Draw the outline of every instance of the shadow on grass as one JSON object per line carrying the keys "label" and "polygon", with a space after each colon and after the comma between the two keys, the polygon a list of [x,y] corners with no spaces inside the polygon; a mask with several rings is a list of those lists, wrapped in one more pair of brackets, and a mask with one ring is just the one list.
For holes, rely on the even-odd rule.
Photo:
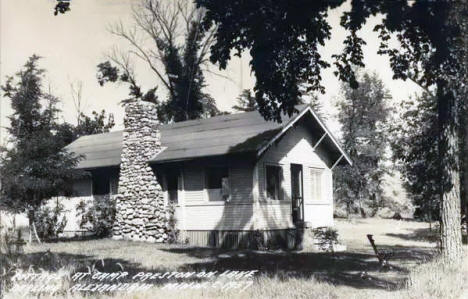
{"label": "shadow on grass", "polygon": [[[419,229],[411,229],[411,232],[407,233],[408,234],[400,233],[387,233],[386,235],[388,236],[400,238],[400,239],[413,241],[430,242],[435,243],[439,241],[439,233],[437,229],[421,228]],[[468,244],[467,236],[462,230],[462,240],[463,244]]]}
{"label": "shadow on grass", "polygon": [[[371,288],[394,289],[400,285],[409,270],[397,265],[402,261],[409,263],[419,263],[429,260],[433,254],[432,250],[427,248],[383,247],[384,250],[389,251],[398,263],[393,263],[390,257],[391,269],[382,269],[375,255],[370,254],[342,252],[333,254],[329,253],[297,252],[263,252],[247,250],[218,253],[214,262],[190,264],[181,268],[185,271],[189,270],[198,271],[206,270],[222,272],[228,270],[257,270],[267,277],[276,278],[283,280],[291,278],[308,279],[312,278],[337,285],[344,285],[356,288]],[[172,248],[163,250],[174,253],[187,254],[193,257],[213,257],[213,249],[201,248]],[[398,279],[384,279],[392,276]]]}
{"label": "shadow on grass", "polygon": [[[390,264],[395,261],[394,267],[385,271],[382,270],[375,256],[371,254],[342,252],[333,254],[329,253],[297,252],[278,251],[270,252],[263,252],[250,250],[232,251],[212,248],[180,246],[170,246],[163,248],[155,246],[154,255],[158,256],[158,250],[193,257],[200,260],[200,262],[188,263],[178,267],[166,268],[161,267],[147,268],[128,259],[98,259],[92,255],[91,248],[87,254],[86,242],[83,242],[83,254],[71,254],[63,252],[57,252],[43,251],[28,254],[24,257],[33,268],[54,271],[64,267],[72,267],[73,272],[85,272],[96,270],[102,272],[113,272],[124,271],[128,272],[127,278],[118,282],[130,282],[132,277],[140,272],[158,272],[162,273],[175,271],[186,272],[216,271],[221,273],[227,270],[258,270],[259,275],[263,277],[285,280],[293,278],[307,280],[312,278],[336,285],[342,285],[360,289],[396,289],[400,287],[409,269],[401,267],[401,264],[422,262],[430,259],[432,252],[427,248],[389,247],[382,247],[382,249],[395,252],[390,259]],[[159,279],[148,282],[152,284],[162,284],[180,281],[189,282],[202,280],[195,278],[176,280]]]}

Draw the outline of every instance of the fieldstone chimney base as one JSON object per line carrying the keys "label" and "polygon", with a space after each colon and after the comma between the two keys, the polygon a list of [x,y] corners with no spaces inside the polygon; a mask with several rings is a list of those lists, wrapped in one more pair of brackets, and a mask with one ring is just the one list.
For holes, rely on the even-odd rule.
{"label": "fieldstone chimney base", "polygon": [[161,187],[154,172],[147,161],[161,151],[160,132],[156,106],[152,103],[135,100],[131,100],[125,104],[124,127],[118,193],[116,197],[116,215],[113,230],[113,239],[120,239],[153,242],[166,242],[168,238],[168,221],[169,217]]}

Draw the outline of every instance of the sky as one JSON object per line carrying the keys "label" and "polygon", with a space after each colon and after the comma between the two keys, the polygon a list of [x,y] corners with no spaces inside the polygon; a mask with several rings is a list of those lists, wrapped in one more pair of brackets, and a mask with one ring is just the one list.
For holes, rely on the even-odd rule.
{"label": "sky", "polygon": [[[127,49],[127,45],[120,39],[110,34],[107,27],[119,21],[128,24],[132,24],[131,7],[137,0],[71,0],[71,10],[64,15],[54,16],[53,11],[56,0],[0,0],[0,84],[5,83],[5,76],[15,74],[33,53],[43,57],[39,66],[47,70],[44,86],[50,89],[53,94],[61,99],[62,120],[74,123],[77,114],[73,100],[70,84],[82,83],[83,112],[90,115],[93,110],[99,111],[103,109],[114,114],[116,125],[114,129],[121,129],[123,125],[123,109],[119,102],[128,97],[128,87],[124,85],[108,84],[101,88],[96,79],[96,65],[106,60],[105,56],[115,44],[122,49]],[[220,75],[206,74],[207,84],[206,90],[214,97],[220,110],[230,111],[242,89],[253,87],[255,80],[250,74],[248,53],[241,58],[233,58],[225,71],[221,71],[215,66],[210,66],[210,70]],[[378,43],[377,34],[371,30],[379,20],[375,16],[360,32],[367,42],[364,50],[366,69],[379,75],[392,96],[395,104],[421,91],[414,83],[397,80],[392,80],[392,74],[387,57],[377,55]],[[322,71],[323,83],[327,93],[319,96],[324,108],[325,113],[329,114],[328,125],[333,132],[339,134],[339,126],[333,116],[336,112],[335,104],[340,95],[338,79],[333,75],[334,67]],[[331,62],[331,55],[341,52],[346,33],[339,25],[340,15],[350,7],[348,2],[330,13],[329,20],[332,30],[332,37],[320,51],[325,58]],[[5,141],[6,132],[3,128],[9,124],[7,116],[11,114],[10,102],[2,96],[0,102],[0,144]],[[136,63],[136,76],[142,86],[148,88],[158,83],[153,74],[141,64]],[[158,90],[164,97],[162,85]]]}

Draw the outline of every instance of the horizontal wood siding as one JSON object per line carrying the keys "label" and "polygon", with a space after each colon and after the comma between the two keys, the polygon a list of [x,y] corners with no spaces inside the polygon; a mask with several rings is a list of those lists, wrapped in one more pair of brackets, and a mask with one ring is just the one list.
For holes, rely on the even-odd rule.
{"label": "horizontal wood siding", "polygon": [[253,165],[250,163],[239,161],[231,161],[229,169],[229,176],[231,192],[231,201],[235,202],[244,201],[251,202],[253,199],[252,193],[253,185]]}
{"label": "horizontal wood siding", "polygon": [[255,229],[281,229],[292,228],[293,226],[291,215],[291,205],[289,201],[285,201],[280,203],[260,203],[256,205],[255,214]]}
{"label": "horizontal wood siding", "polygon": [[[313,147],[315,143],[321,136],[313,136],[309,129],[302,125],[290,129],[280,140],[269,148],[257,163],[258,175],[258,185],[260,206],[263,203],[276,203],[266,198],[266,187],[265,166],[270,164],[282,166],[283,175],[282,190],[284,199],[280,205],[275,206],[273,205],[260,208],[258,213],[259,218],[258,222],[259,228],[285,228],[292,227],[291,204],[291,176],[290,172],[291,164],[301,164],[303,167],[303,186],[305,207],[304,214],[304,220],[311,223],[314,226],[333,223],[332,172],[318,154],[314,151]],[[321,195],[320,199],[315,199],[312,193],[312,187],[313,179],[311,173],[311,168],[322,170],[320,190]]]}
{"label": "horizontal wood siding", "polygon": [[[229,204],[211,202],[201,205],[185,205],[185,219],[176,218],[178,224],[185,222],[185,227],[178,226],[179,229],[192,230],[248,230],[253,228],[253,204]],[[182,213],[181,211],[175,214],[179,218]],[[177,210],[182,210],[182,207],[178,207]]]}
{"label": "horizontal wood siding", "polygon": [[304,209],[305,219],[314,227],[333,226],[333,204],[305,204]]}
{"label": "horizontal wood siding", "polygon": [[184,189],[180,195],[184,197],[181,199],[177,214],[177,224],[179,228],[185,230],[236,230],[251,229],[253,216],[253,208],[252,204],[253,200],[252,192],[253,176],[253,164],[246,161],[238,160],[229,160],[227,163],[229,174],[230,194],[229,203],[223,200],[215,201],[209,201],[209,192],[205,188],[205,168],[212,166],[209,162],[188,162],[184,164],[183,175]]}

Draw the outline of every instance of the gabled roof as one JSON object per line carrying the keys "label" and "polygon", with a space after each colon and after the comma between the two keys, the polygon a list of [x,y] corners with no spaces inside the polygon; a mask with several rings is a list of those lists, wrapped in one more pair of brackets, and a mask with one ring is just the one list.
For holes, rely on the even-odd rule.
{"label": "gabled roof", "polygon": [[123,131],[115,131],[107,133],[82,136],[67,146],[66,149],[79,155],[84,155],[84,159],[81,160],[76,168],[83,169],[116,166],[120,165],[122,147]]}
{"label": "gabled roof", "polygon": [[[218,116],[207,119],[194,120],[175,123],[161,126],[161,143],[164,150],[150,160],[149,163],[161,163],[206,157],[242,153],[252,153],[260,155],[277,139],[306,114],[310,114],[322,131],[326,132],[332,142],[331,146],[350,163],[350,160],[320,120],[307,105],[302,105],[295,108],[299,111],[290,117],[286,115],[282,115],[282,123],[267,121],[256,111],[250,112]],[[70,151],[86,156],[79,164],[78,169],[116,166],[120,165],[120,155],[122,148],[122,131],[108,133],[84,136],[75,141],[67,147]]]}

